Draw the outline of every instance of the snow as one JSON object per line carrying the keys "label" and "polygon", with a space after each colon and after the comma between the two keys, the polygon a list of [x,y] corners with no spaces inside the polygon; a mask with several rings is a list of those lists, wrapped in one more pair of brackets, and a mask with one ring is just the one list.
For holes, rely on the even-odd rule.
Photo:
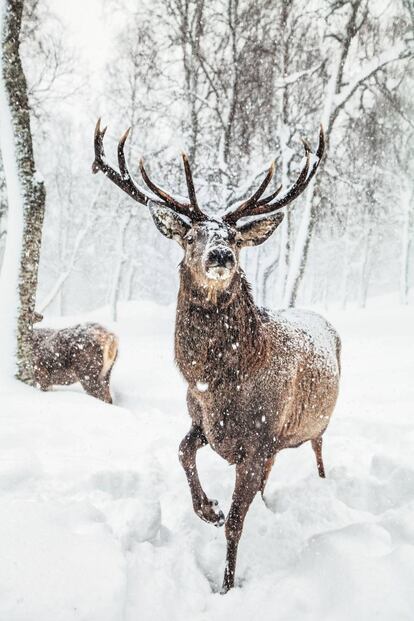
{"label": "snow", "polygon": [[320,314],[307,310],[291,308],[276,312],[268,312],[269,316],[284,326],[284,330],[295,343],[298,350],[307,351],[311,348],[317,355],[317,365],[323,365],[319,368],[328,368],[336,375],[338,374],[337,343],[337,335],[334,329]]}
{"label": "snow", "polygon": [[[219,594],[225,558],[224,531],[203,522],[193,513],[188,486],[178,460],[178,444],[190,426],[185,403],[185,386],[173,362],[174,308],[145,303],[120,304],[118,324],[106,322],[108,310],[44,323],[58,327],[82,320],[99,320],[120,335],[120,355],[113,372],[114,407],[86,395],[76,386],[42,393],[17,382],[0,387],[0,621],[123,621],[228,620],[229,615],[243,621],[260,616],[285,621],[412,620],[414,552],[414,466],[411,453],[414,439],[413,399],[412,306],[391,306],[379,299],[366,309],[326,314],[341,336],[343,345],[343,377],[339,403],[325,438],[324,449],[327,480],[319,479],[310,445],[279,454],[266,489],[265,504],[258,495],[248,513],[239,552],[236,588],[223,597]],[[199,452],[200,479],[209,495],[228,511],[234,480],[234,471],[208,447]]]}

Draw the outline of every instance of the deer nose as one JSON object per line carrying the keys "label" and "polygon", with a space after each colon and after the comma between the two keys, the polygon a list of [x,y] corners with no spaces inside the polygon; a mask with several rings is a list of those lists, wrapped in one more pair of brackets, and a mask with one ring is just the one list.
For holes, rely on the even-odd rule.
{"label": "deer nose", "polygon": [[232,252],[229,248],[223,247],[217,247],[209,251],[206,261],[206,265],[208,268],[217,267],[223,267],[229,269],[233,268],[235,264],[234,256]]}

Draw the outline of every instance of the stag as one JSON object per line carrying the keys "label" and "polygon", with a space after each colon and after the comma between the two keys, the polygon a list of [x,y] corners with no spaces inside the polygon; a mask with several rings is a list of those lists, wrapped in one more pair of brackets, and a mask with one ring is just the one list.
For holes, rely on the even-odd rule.
{"label": "stag", "polygon": [[[116,336],[101,325],[96,323],[87,323],[61,329],[39,328],[33,329],[33,352],[34,372],[36,381],[42,390],[47,391],[52,385],[70,385],[78,381],[87,393],[107,403],[112,403],[112,397],[110,391],[110,377],[118,352],[118,340]],[[42,315],[35,312],[33,321],[36,323],[42,321]]]}
{"label": "stag", "polygon": [[[162,234],[178,242],[183,249],[175,328],[175,360],[188,385],[187,404],[192,426],[179,446],[179,458],[187,478],[195,513],[202,519],[217,526],[225,525],[227,551],[222,592],[226,592],[234,586],[237,550],[247,512],[257,492],[263,492],[276,455],[280,451],[310,441],[315,454],[319,476],[325,476],[322,454],[322,437],[327,427],[337,398],[340,370],[340,340],[332,326],[320,314],[290,309],[273,313],[256,305],[239,262],[240,249],[263,243],[282,222],[283,214],[278,211],[298,197],[314,177],[324,152],[324,135],[321,127],[316,154],[304,140],[305,160],[298,178],[286,192],[280,195],[281,187],[264,197],[276,170],[273,162],[256,191],[246,200],[224,213],[222,218],[208,216],[199,206],[187,155],[182,154],[189,201],[174,198],[151,180],[141,159],[140,166],[141,175],[150,193],[133,181],[125,161],[124,146],[129,130],[121,137],[118,146],[119,173],[107,163],[103,146],[104,131],[98,122],[95,131],[93,173],[101,171],[114,183],[136,201],[149,207],[154,223]],[[225,518],[216,501],[210,500],[201,486],[196,465],[196,452],[207,444],[228,462],[236,467],[236,480],[229,513]]]}

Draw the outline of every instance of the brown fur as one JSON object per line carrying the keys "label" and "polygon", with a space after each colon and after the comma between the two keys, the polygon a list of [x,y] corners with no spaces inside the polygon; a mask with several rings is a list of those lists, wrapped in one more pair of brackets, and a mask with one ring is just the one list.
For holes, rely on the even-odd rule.
{"label": "brown fur", "polygon": [[118,353],[118,338],[101,325],[94,323],[87,323],[59,330],[44,328],[33,329],[35,377],[37,382],[42,390],[46,390],[53,385],[69,385],[79,381],[87,393],[109,403],[113,403],[110,391],[110,378],[112,369]]}
{"label": "brown fur", "polygon": [[[223,590],[233,587],[237,548],[247,510],[257,491],[263,491],[277,452],[285,448],[296,447],[309,440],[316,453],[319,475],[324,476],[321,448],[321,437],[327,426],[338,395],[340,340],[334,329],[317,314],[294,311],[291,319],[287,311],[272,315],[254,304],[247,281],[240,269],[235,272],[231,284],[213,301],[192,277],[184,261],[181,270],[176,322],[175,345],[176,361],[188,384],[188,406],[193,425],[180,447],[180,457],[189,482],[195,511],[205,520],[221,526],[225,517],[206,496],[199,481],[195,461],[196,450],[207,443],[228,462],[236,465],[236,485],[230,512],[226,520],[226,533],[228,548]],[[305,324],[310,321],[315,324],[320,333],[321,342],[315,340]]]}

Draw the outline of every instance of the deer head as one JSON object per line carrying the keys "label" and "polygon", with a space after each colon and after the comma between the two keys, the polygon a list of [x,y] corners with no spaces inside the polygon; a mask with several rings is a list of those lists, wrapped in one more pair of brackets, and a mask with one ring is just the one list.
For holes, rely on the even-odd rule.
{"label": "deer head", "polygon": [[239,269],[239,256],[241,248],[261,244],[272,234],[282,221],[284,216],[278,211],[298,197],[305,189],[316,172],[324,152],[324,134],[321,126],[318,146],[314,157],[308,143],[304,140],[305,162],[296,182],[280,197],[281,186],[268,196],[262,197],[274,176],[275,163],[273,162],[257,190],[234,209],[225,213],[222,218],[208,216],[200,208],[198,204],[188,157],[184,153],[182,157],[188,192],[188,202],[173,197],[150,179],[142,159],[140,163],[140,171],[143,179],[151,194],[134,182],[125,163],[124,147],[129,131],[125,131],[118,144],[118,156],[119,172],[107,165],[102,141],[107,128],[101,129],[99,119],[95,131],[95,159],[92,166],[94,174],[100,170],[114,183],[136,201],[149,207],[154,223],[163,235],[178,242],[184,250],[183,263],[199,286],[219,291],[226,289]]}

